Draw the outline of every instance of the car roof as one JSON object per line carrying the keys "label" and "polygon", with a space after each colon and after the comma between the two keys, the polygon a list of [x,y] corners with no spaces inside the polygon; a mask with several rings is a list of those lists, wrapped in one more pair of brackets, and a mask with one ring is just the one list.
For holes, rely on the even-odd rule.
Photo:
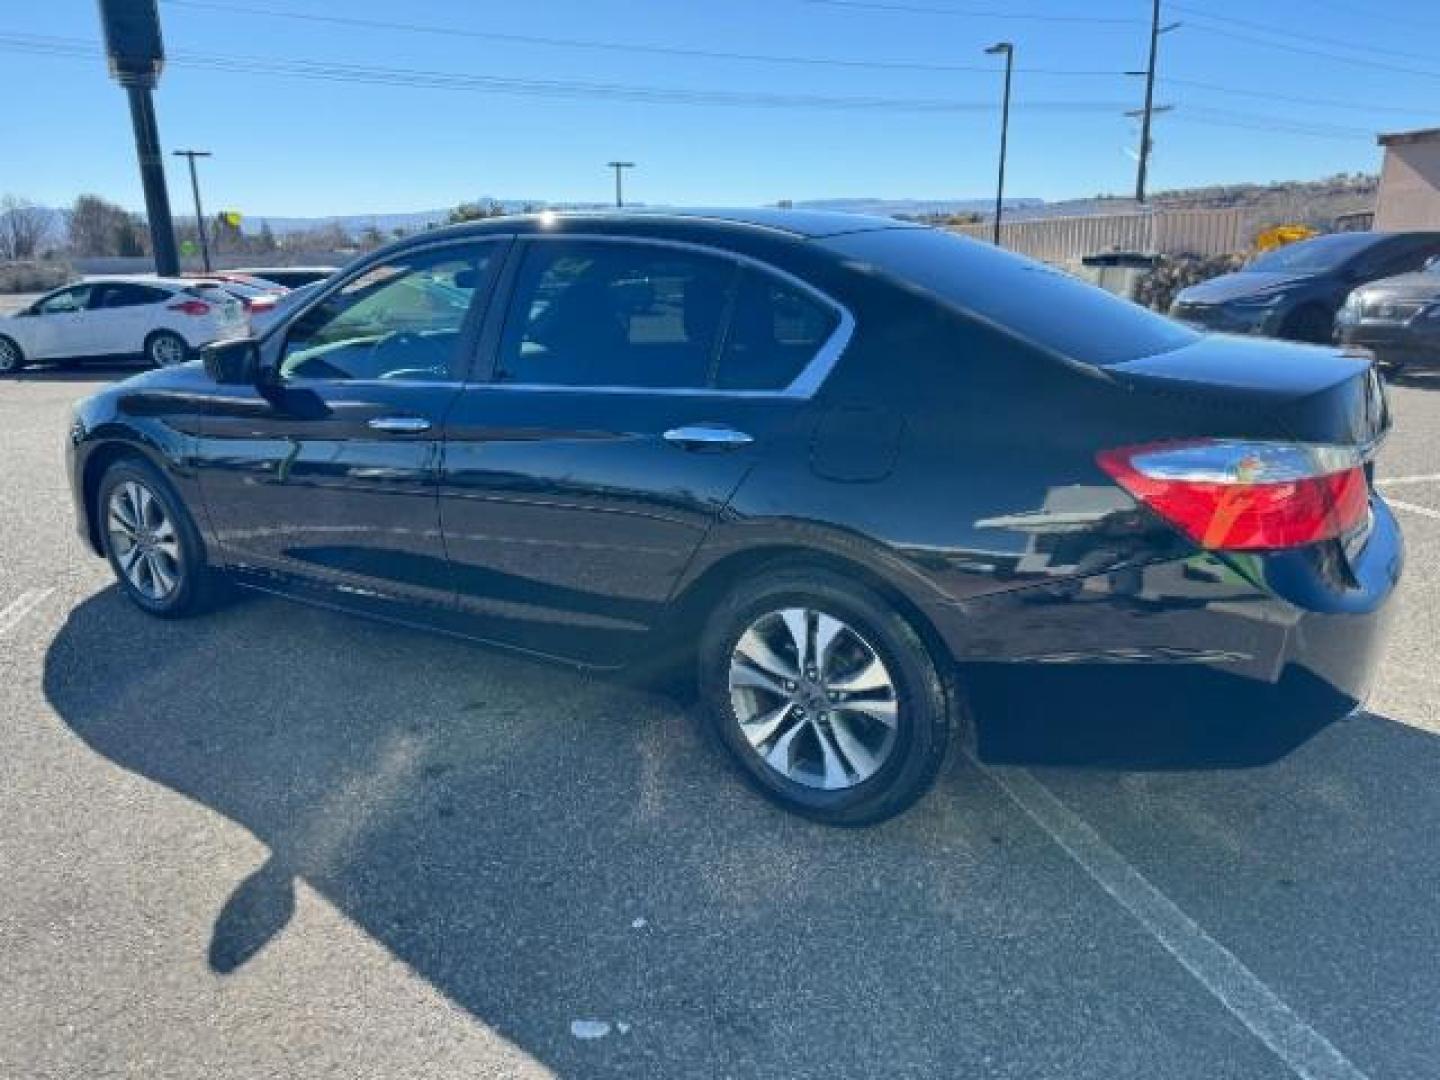
{"label": "car roof", "polygon": [[1348,230],[1344,231],[1317,234],[1296,243],[1305,243],[1351,237],[1374,244],[1390,241],[1406,239],[1425,238],[1440,240],[1440,230],[1403,230],[1389,231],[1367,230]]}
{"label": "car roof", "polygon": [[678,233],[693,231],[713,235],[716,230],[744,233],[764,232],[786,234],[793,238],[808,240],[871,230],[922,226],[888,217],[832,211],[771,208],[727,209],[723,208],[665,209],[634,208],[628,209],[569,211],[544,211],[535,214],[511,215],[477,220],[419,234],[419,238],[449,233],[536,233],[556,231],[633,231],[651,236],[658,231]]}
{"label": "car roof", "polygon": [[131,284],[157,286],[179,289],[194,285],[195,281],[178,278],[164,277],[154,274],[142,275],[88,275],[73,284],[95,285],[100,284]]}

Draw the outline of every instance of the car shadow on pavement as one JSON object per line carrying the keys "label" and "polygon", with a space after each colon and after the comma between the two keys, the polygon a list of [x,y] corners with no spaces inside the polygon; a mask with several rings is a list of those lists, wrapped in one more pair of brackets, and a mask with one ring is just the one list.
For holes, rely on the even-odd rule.
{"label": "car shadow on pavement", "polygon": [[[221,976],[240,970],[290,925],[302,880],[432,985],[548,1068],[574,1075],[1059,1075],[1265,1078],[1289,1075],[971,763],[961,758],[931,796],[901,818],[870,830],[825,830],[779,811],[747,791],[673,701],[637,689],[439,638],[262,598],[180,624],[140,615],[111,587],[77,605],[46,654],[44,692],[61,719],[96,753],[241,825],[270,849],[217,911],[195,913],[211,926],[206,964]],[[1052,772],[1041,776],[1203,923],[1281,955],[1280,982],[1325,942],[1335,1024],[1384,1027],[1393,1053],[1440,1055],[1440,1033],[1399,1022],[1440,988],[1440,916],[1431,823],[1439,811],[1440,739],[1378,719],[1334,725],[1274,765],[1238,771]],[[1369,1016],[1374,957],[1406,965],[1393,1023]],[[576,1040],[569,1025],[578,1018],[617,1024],[604,1040]],[[1403,909],[1404,941],[1387,939],[1371,914]],[[1364,978],[1363,1001],[1355,1002],[1349,981]],[[1098,708],[1076,722],[1104,723]]]}

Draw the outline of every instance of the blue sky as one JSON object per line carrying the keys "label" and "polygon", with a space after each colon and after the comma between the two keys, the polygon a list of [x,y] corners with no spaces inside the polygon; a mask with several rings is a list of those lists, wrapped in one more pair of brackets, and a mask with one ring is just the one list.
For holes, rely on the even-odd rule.
{"label": "blue sky", "polygon": [[[208,206],[239,208],[250,216],[389,212],[441,207],[481,195],[570,201],[606,199],[612,182],[603,164],[616,156],[637,161],[626,195],[651,203],[740,205],[835,196],[982,197],[993,190],[1000,61],[982,50],[1001,38],[1016,42],[1017,62],[1008,193],[1052,199],[1131,190],[1135,125],[1119,113],[1140,103],[1142,80],[1115,73],[1144,67],[1149,3],[1143,0],[529,0],[525,4],[451,0],[160,0],[170,64],[156,95],[164,147],[201,146],[216,155],[202,165]],[[1427,0],[1388,0],[1382,17],[1364,0],[1165,0],[1166,18],[1185,24],[1163,38],[1158,101],[1176,106],[1156,123],[1152,187],[1301,178],[1379,168],[1373,131],[1440,125],[1440,9]],[[91,190],[136,208],[142,204],[124,96],[104,73],[95,0],[9,1],[0,12],[0,45],[8,89],[31,88],[0,112],[0,187],[55,206]],[[355,82],[257,72],[252,58],[523,80],[524,94]],[[479,36],[484,34],[976,69],[877,69],[581,48]],[[535,80],[740,95],[740,104],[651,104],[573,88],[565,98],[534,93]],[[940,103],[956,111],[915,112],[901,107],[790,108],[773,100],[798,96]],[[449,33],[275,17],[264,10],[452,29]],[[171,164],[172,199],[180,212],[190,205],[180,161]]]}

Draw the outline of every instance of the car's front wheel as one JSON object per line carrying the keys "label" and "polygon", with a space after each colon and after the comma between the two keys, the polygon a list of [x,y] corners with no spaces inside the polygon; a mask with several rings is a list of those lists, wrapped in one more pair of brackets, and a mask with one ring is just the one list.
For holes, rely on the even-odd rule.
{"label": "car's front wheel", "polygon": [[145,354],[148,361],[156,367],[171,367],[183,363],[189,358],[190,350],[184,339],[177,334],[169,331],[157,331],[148,337],[145,344]]}
{"label": "car's front wheel", "polygon": [[25,364],[25,357],[18,344],[7,337],[0,336],[0,376],[9,375],[19,371]]}
{"label": "car's front wheel", "polygon": [[125,458],[110,466],[101,479],[96,504],[103,549],[122,588],[135,604],[150,614],[170,618],[194,614],[209,606],[214,594],[213,573],[207,565],[202,538],[182,501],[156,469],[139,459]]}
{"label": "car's front wheel", "polygon": [[906,809],[931,786],[944,760],[955,720],[945,685],[925,645],[905,617],[878,592],[828,569],[801,566],[767,573],[739,585],[715,608],[703,633],[699,653],[701,691],[712,730],[754,786],[786,808],[816,820],[836,825],[862,825],[881,821]]}

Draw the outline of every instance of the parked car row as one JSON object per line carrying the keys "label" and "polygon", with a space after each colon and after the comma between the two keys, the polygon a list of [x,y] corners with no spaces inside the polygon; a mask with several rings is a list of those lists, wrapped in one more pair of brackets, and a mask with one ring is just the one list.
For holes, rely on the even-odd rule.
{"label": "parked car row", "polygon": [[[97,278],[68,285],[51,291],[8,318],[0,319],[0,376],[10,374],[33,362],[77,362],[89,359],[139,355],[157,367],[172,366],[189,358],[203,345],[239,337],[261,330],[271,315],[295,290],[264,275],[264,270],[185,274],[178,278],[147,276]],[[293,280],[321,281],[332,269],[317,268],[284,268],[270,271]]]}
{"label": "parked car row", "polygon": [[1258,257],[1242,269],[1181,290],[1170,310],[1172,316],[1203,329],[1322,343],[1337,342],[1370,348],[1381,367],[1393,373],[1407,366],[1426,363],[1440,365],[1440,231],[1409,232],[1347,232],[1321,236],[1287,245]]}

